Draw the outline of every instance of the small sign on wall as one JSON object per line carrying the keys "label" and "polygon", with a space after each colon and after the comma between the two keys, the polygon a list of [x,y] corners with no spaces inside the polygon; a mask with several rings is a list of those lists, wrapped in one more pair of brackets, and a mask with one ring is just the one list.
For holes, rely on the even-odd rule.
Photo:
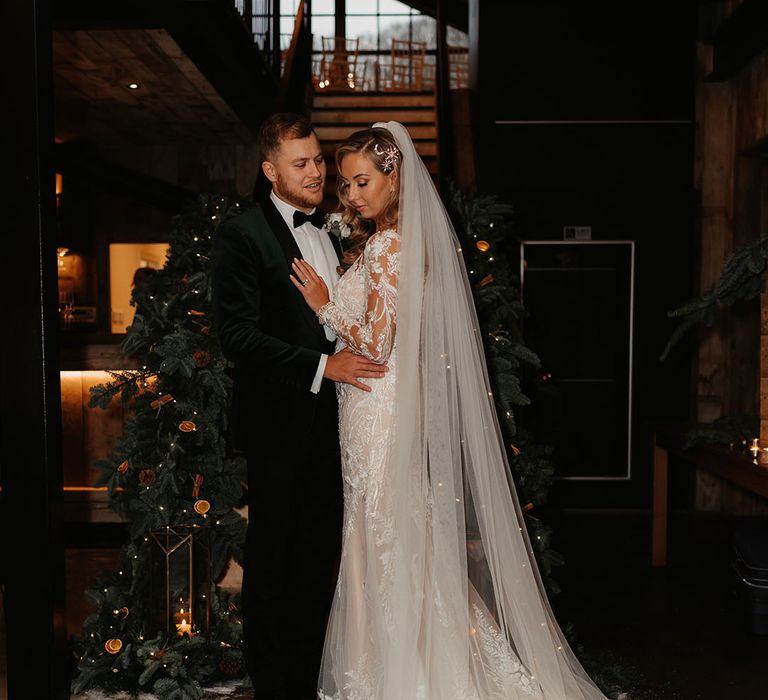
{"label": "small sign on wall", "polygon": [[591,226],[564,226],[563,233],[564,240],[588,241],[592,239],[592,231]]}

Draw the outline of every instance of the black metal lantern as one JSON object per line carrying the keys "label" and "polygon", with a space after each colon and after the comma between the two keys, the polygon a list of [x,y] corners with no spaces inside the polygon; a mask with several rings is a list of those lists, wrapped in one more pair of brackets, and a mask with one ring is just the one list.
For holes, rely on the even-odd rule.
{"label": "black metal lantern", "polygon": [[193,636],[208,633],[210,618],[211,561],[209,527],[196,525],[175,525],[151,532],[149,539],[150,549],[150,601],[151,621],[156,630],[165,630],[169,636]]}

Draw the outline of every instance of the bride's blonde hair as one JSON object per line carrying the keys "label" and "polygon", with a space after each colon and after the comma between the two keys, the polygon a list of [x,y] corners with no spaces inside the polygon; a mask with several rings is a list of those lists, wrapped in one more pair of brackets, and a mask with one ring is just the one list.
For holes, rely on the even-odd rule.
{"label": "bride's blonde hair", "polygon": [[376,221],[363,218],[357,210],[350,205],[340,174],[342,160],[349,154],[364,154],[380,172],[389,176],[394,172],[396,185],[379,218],[379,225],[396,228],[399,209],[399,177],[402,158],[394,138],[388,130],[383,128],[368,128],[354,133],[339,146],[335,155],[337,171],[337,195],[342,208],[342,220],[353,229],[349,237],[350,247],[345,251],[340,267],[340,272],[348,269],[361,253],[367,240],[376,231]]}

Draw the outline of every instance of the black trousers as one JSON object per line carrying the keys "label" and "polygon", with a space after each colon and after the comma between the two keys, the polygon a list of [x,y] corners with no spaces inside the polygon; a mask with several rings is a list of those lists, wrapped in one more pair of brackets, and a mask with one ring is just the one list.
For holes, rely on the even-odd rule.
{"label": "black trousers", "polygon": [[343,499],[337,423],[334,407],[308,430],[298,427],[292,441],[284,442],[282,449],[255,447],[247,453],[249,481],[249,522],[246,543],[243,583],[243,626],[246,664],[258,697],[273,695],[284,700],[315,700],[326,627],[335,589],[340,557]]}

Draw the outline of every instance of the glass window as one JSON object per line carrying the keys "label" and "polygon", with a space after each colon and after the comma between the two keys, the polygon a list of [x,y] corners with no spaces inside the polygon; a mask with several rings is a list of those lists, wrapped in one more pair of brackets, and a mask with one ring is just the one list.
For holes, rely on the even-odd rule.
{"label": "glass window", "polygon": [[327,15],[335,15],[335,0],[312,0],[312,8],[313,24],[317,15],[329,14]]}
{"label": "glass window", "polygon": [[435,18],[421,15],[412,18],[412,40],[426,43],[426,50],[436,49],[436,36],[437,30]]}
{"label": "glass window", "polygon": [[281,16],[280,21],[280,46],[283,51],[289,48],[292,37],[295,24],[295,16]]}
{"label": "glass window", "polygon": [[313,13],[312,22],[313,44],[314,50],[322,51],[322,37],[333,37],[335,34],[335,16],[315,16]]}
{"label": "glass window", "polygon": [[358,14],[376,14],[378,10],[378,0],[346,0],[346,4],[345,8],[347,16]]}
{"label": "glass window", "polygon": [[377,50],[378,25],[376,16],[348,16],[346,20],[346,34],[348,38],[359,38],[359,50]]}
{"label": "glass window", "polygon": [[465,32],[450,26],[447,26],[447,41],[448,45],[453,46],[468,47],[469,45],[468,34]]}
{"label": "glass window", "polygon": [[400,15],[405,14],[419,14],[418,11],[414,10],[408,5],[397,0],[379,0],[379,6],[378,10],[379,14],[396,14]]}
{"label": "glass window", "polygon": [[380,28],[379,35],[379,48],[388,50],[390,48],[392,39],[411,40],[411,29],[410,16],[402,16],[391,15],[387,16],[380,16],[379,21]]}

